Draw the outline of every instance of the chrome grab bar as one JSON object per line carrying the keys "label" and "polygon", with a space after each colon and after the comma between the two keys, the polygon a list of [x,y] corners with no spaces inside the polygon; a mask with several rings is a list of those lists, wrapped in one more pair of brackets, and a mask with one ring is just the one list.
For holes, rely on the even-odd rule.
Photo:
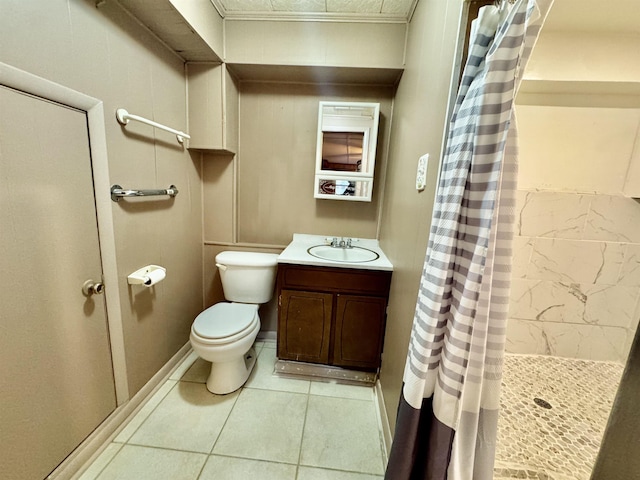
{"label": "chrome grab bar", "polygon": [[134,190],[132,189],[124,189],[119,185],[111,185],[111,197],[112,201],[117,202],[124,197],[135,197],[150,196],[167,195],[174,198],[179,192],[176,186],[172,185],[167,189]]}

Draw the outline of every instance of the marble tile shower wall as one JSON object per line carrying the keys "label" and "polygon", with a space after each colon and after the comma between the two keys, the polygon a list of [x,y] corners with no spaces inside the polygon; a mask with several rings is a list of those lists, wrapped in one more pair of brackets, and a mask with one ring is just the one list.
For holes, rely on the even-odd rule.
{"label": "marble tile shower wall", "polygon": [[640,289],[640,204],[634,199],[611,195],[531,191],[518,191],[516,238],[514,242],[513,275],[507,345],[507,352],[514,353],[550,354],[564,357],[625,362],[634,333],[638,325]]}

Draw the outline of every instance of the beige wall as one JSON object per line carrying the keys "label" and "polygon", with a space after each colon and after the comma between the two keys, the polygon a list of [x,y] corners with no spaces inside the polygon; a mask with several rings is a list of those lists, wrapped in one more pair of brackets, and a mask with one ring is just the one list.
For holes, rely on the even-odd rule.
{"label": "beige wall", "polygon": [[[238,241],[244,243],[257,243],[285,245],[291,241],[293,233],[300,233],[375,238],[377,234],[379,204],[384,183],[382,176],[386,166],[386,150],[390,124],[393,89],[389,88],[329,85],[278,84],[242,82],[241,86],[240,105],[240,143],[238,161]],[[372,202],[355,202],[314,199],[313,194],[316,151],[318,101],[347,101],[380,102],[381,107],[373,198]]]}
{"label": "beige wall", "polygon": [[[203,155],[204,234],[205,246],[205,304],[210,305],[223,299],[214,260],[216,253],[228,248],[279,253],[292,239],[293,233],[299,233],[376,238],[379,225],[379,216],[387,159],[386,155],[392,111],[393,87],[384,87],[240,82],[240,137],[238,154],[208,153]],[[313,199],[318,107],[319,101],[344,101],[381,102],[381,112],[376,160],[376,175],[372,202],[356,202]],[[262,332],[276,332],[275,304],[261,308]]]}
{"label": "beige wall", "polygon": [[[529,79],[563,81],[620,82],[637,82],[640,77],[640,57],[637,53],[638,36],[591,32],[571,32],[549,31],[545,26],[528,63],[525,78]],[[554,15],[553,9],[549,15]],[[616,14],[608,11],[607,14]]]}
{"label": "beige wall", "polygon": [[355,67],[402,67],[405,42],[406,25],[401,23],[393,24],[307,21],[298,22],[277,21],[225,20],[225,42],[226,52],[225,61],[229,63],[279,65],[325,65]]}
{"label": "beige wall", "polygon": [[[628,108],[596,108],[586,105],[582,107],[517,105],[517,114],[519,129],[519,188],[523,190],[544,190],[621,195],[624,189],[626,177],[638,138],[640,123],[640,109]],[[635,160],[640,163],[640,155]]]}
{"label": "beige wall", "polygon": [[[241,82],[240,87],[240,142],[238,155],[224,154],[205,154],[203,163],[204,229],[206,242],[285,246],[292,240],[293,233],[318,234],[373,238],[377,235],[379,207],[384,185],[384,175],[391,114],[393,89],[389,87],[361,87],[338,85],[314,85]],[[376,160],[376,177],[372,202],[351,202],[313,199],[318,103],[324,100],[343,101],[381,102],[381,113]]]}
{"label": "beige wall", "polygon": [[396,413],[421,272],[427,245],[436,181],[436,171],[430,172],[426,189],[419,194],[415,189],[415,175],[419,156],[427,152],[434,158],[440,158],[443,133],[459,25],[462,14],[462,0],[443,2],[435,0],[420,0],[410,25],[407,48],[405,72],[396,93],[380,238],[382,247],[394,265],[382,366],[380,377],[387,413],[392,429],[395,424]]}
{"label": "beige wall", "polygon": [[189,126],[191,137],[189,145],[191,149],[200,149],[208,154],[211,150],[237,153],[238,149],[238,110],[239,106],[237,80],[228,72],[226,64],[208,63],[188,63],[186,67],[187,75]]}
{"label": "beige wall", "polygon": [[[152,377],[188,339],[190,324],[202,306],[201,184],[199,173],[199,157],[195,162],[173,136],[140,124],[132,124],[123,130],[115,119],[115,108],[123,107],[134,113],[180,129],[186,126],[185,84],[182,60],[159,43],[114,2],[107,2],[98,9],[93,1],[72,1],[26,2],[19,0],[3,0],[0,18],[0,61],[59,83],[104,101],[108,155],[111,180],[127,188],[163,188],[175,183],[181,193],[172,201],[121,202],[113,205],[119,284],[106,287],[120,289],[129,390],[131,396]],[[167,279],[151,290],[127,286],[127,274],[147,264],[158,264],[167,267]]]}

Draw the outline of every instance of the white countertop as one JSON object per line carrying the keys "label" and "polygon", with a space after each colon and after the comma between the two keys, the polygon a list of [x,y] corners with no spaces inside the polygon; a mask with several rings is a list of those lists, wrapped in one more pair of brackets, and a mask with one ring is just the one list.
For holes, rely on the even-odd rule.
{"label": "white countertop", "polygon": [[295,233],[293,236],[293,240],[278,257],[278,263],[324,266],[341,268],[392,271],[394,267],[381,249],[377,240],[372,239],[352,238],[353,246],[365,248],[375,252],[380,256],[376,260],[365,262],[347,262],[327,260],[315,257],[307,252],[310,247],[327,244],[333,236],[312,235]]}

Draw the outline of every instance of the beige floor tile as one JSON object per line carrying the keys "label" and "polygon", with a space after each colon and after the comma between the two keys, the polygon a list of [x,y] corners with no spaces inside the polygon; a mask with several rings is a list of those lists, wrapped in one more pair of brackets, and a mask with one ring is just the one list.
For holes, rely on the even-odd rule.
{"label": "beige floor tile", "polygon": [[238,396],[238,392],[227,395],[215,395],[209,392],[204,384],[185,382],[179,382],[177,386],[168,394],[132,437],[129,443],[140,445],[152,446],[206,453],[210,452]]}
{"label": "beige floor tile", "polygon": [[373,387],[369,386],[349,385],[335,382],[312,381],[310,388],[310,394],[315,395],[333,397],[373,401]]}
{"label": "beige floor tile", "polygon": [[198,357],[193,363],[187,371],[182,375],[181,380],[186,381],[200,383],[206,383],[208,377],[211,370],[211,363],[203,359]]}
{"label": "beige floor tile", "polygon": [[298,460],[307,402],[307,395],[295,393],[252,389],[243,389],[212,452],[216,454],[296,464]]}
{"label": "beige floor tile", "polygon": [[212,455],[207,461],[201,475],[198,480],[245,480],[249,479],[264,480],[295,480],[296,476],[296,466],[287,464],[277,463],[239,458],[227,457]]}
{"label": "beige floor tile", "polygon": [[125,445],[99,476],[97,480],[196,480],[208,456],[202,454],[160,449],[129,445]]}
{"label": "beige floor tile", "polygon": [[304,393],[308,393],[310,384],[308,380],[284,378],[274,375],[273,373],[276,360],[276,348],[271,348],[266,343],[258,357],[256,365],[245,386],[248,388],[255,388],[267,390],[274,390],[287,392]]}
{"label": "beige floor tile", "polygon": [[368,401],[315,396],[310,395],[302,446],[300,464],[304,465],[380,475],[383,474],[382,451],[374,404]]}
{"label": "beige floor tile", "polygon": [[364,474],[340,471],[308,467],[300,467],[298,474],[297,480],[375,480],[382,479],[383,476]]}
{"label": "beige floor tile", "polygon": [[82,473],[78,480],[95,480],[102,471],[111,461],[119,451],[123,445],[119,443],[110,443],[103,451],[92,463],[89,468]]}
{"label": "beige floor tile", "polygon": [[126,443],[134,433],[165,397],[173,387],[174,388],[177,382],[172,380],[168,380],[163,384],[147,402],[135,415],[113,441]]}
{"label": "beige floor tile", "polygon": [[171,375],[169,378],[173,380],[180,380],[184,374],[192,365],[197,358],[198,360],[198,355],[193,351],[191,351]]}

